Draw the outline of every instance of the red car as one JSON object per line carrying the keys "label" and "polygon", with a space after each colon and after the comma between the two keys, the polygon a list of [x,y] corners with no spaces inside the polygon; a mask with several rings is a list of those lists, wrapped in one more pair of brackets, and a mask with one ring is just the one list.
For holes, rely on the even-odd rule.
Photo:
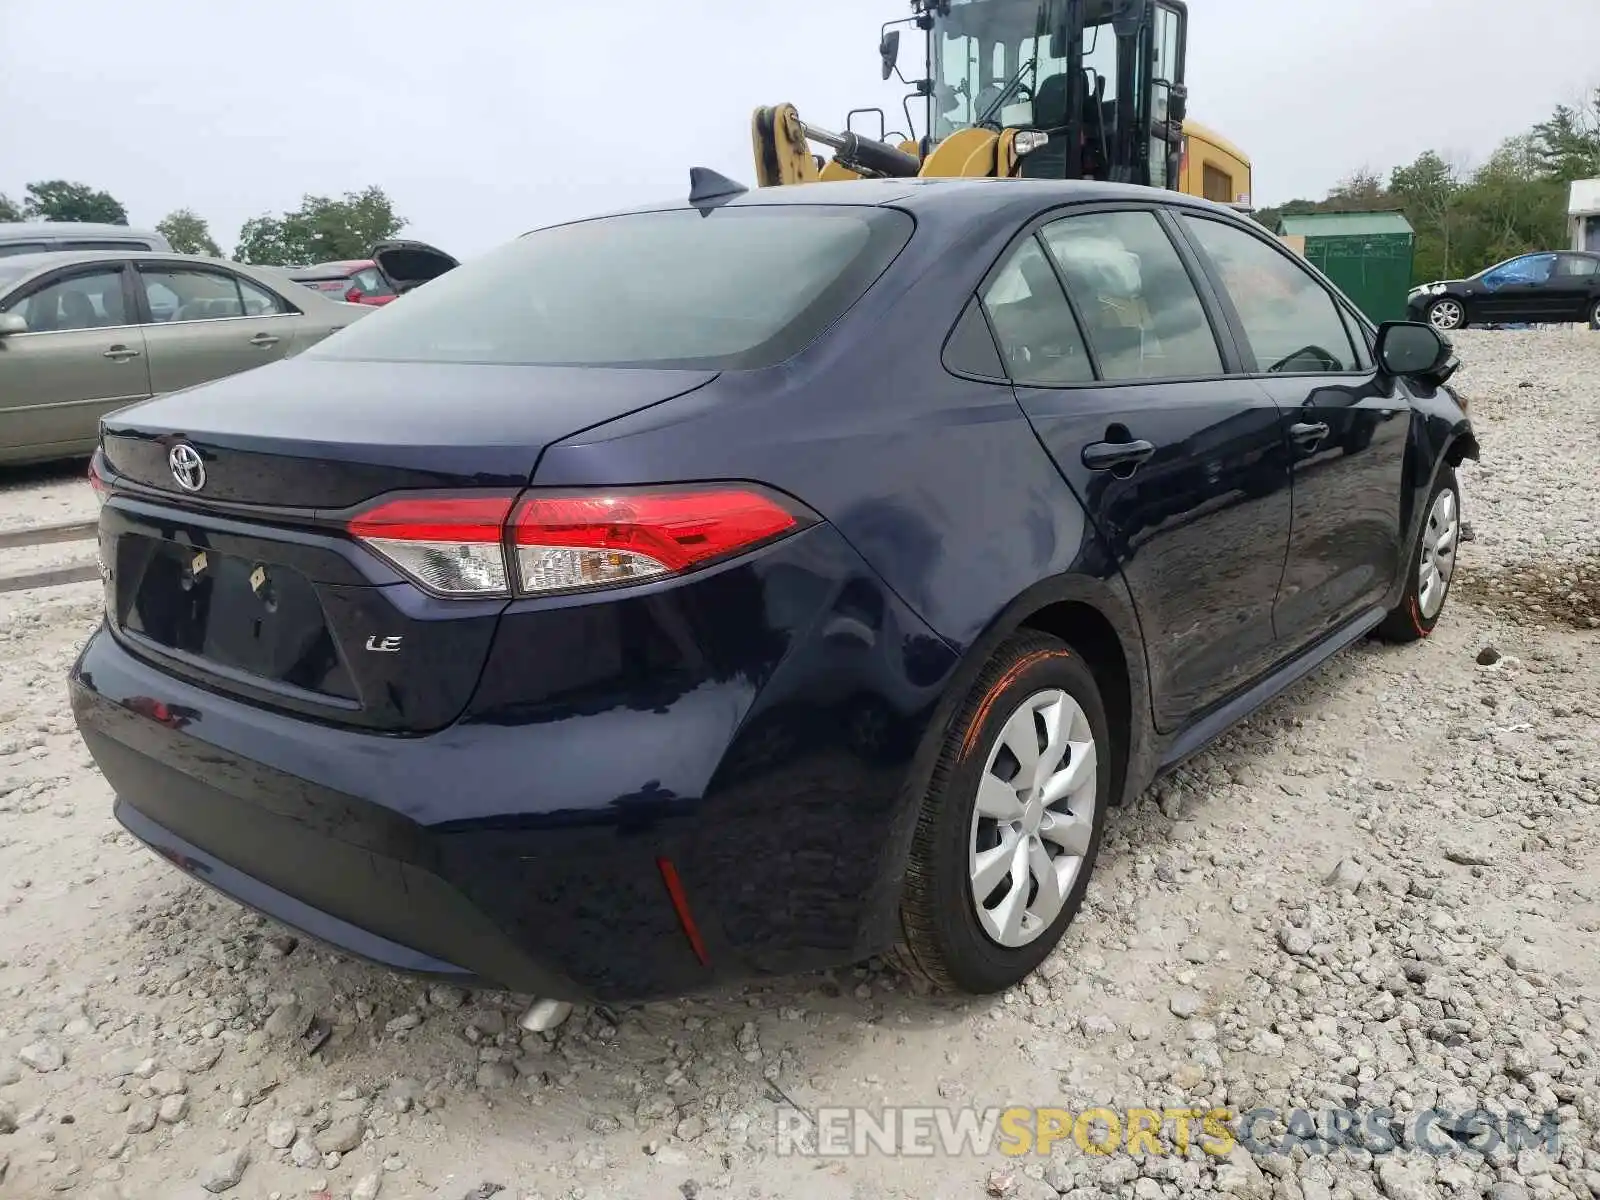
{"label": "red car", "polygon": [[408,241],[390,241],[373,246],[368,259],[329,262],[292,270],[288,274],[297,283],[349,303],[379,306],[389,303],[399,295],[458,266],[457,259],[424,243]]}

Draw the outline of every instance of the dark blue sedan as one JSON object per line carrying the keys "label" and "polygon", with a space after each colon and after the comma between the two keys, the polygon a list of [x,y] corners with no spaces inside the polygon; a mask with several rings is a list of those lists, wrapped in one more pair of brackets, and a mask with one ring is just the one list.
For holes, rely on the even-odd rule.
{"label": "dark blue sedan", "polygon": [[1457,364],[1447,340],[1424,323],[1372,327],[1328,281],[1245,218],[1203,201],[1134,187],[1017,180],[849,182],[745,193],[702,178],[690,201],[547,228],[454,271],[292,359],[109,416],[90,472],[100,493],[106,617],[71,672],[75,717],[129,831],[207,884],[306,933],[392,967],[562,1000],[662,997],[889,952],[942,987],[985,994],[1016,984],[1048,956],[1081,904],[1110,810],[1357,638],[1424,638],[1441,618],[1462,527],[1454,468],[1478,448],[1448,379]]}

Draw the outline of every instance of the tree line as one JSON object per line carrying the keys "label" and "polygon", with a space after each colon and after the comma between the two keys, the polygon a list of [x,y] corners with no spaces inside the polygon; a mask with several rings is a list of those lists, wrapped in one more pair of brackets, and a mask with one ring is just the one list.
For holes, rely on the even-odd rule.
{"label": "tree line", "polygon": [[1321,200],[1297,200],[1256,213],[1257,219],[1273,230],[1281,217],[1316,213],[1388,210],[1402,212],[1417,233],[1414,283],[1464,277],[1522,253],[1566,249],[1569,244],[1567,204],[1572,181],[1600,177],[1600,88],[1581,106],[1559,106],[1550,119],[1502,143],[1483,163],[1471,168],[1459,157],[1433,149],[1409,164],[1392,169],[1387,180],[1368,167],[1352,173]]}
{"label": "tree line", "polygon": [[[339,197],[305,195],[298,209],[256,217],[244,223],[231,257],[245,263],[284,266],[363,258],[374,243],[395,237],[407,224],[380,187],[371,186]],[[69,221],[128,225],[127,209],[111,194],[76,181],[47,180],[28,184],[20,203],[0,192],[0,221]],[[157,222],[155,227],[178,252],[222,257],[222,253],[205,220],[192,210],[180,207]]]}

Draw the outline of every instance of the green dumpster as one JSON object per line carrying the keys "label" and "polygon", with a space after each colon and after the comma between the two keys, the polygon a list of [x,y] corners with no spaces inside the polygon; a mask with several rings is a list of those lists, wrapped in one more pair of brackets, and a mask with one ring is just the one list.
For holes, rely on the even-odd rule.
{"label": "green dumpster", "polygon": [[1282,217],[1276,233],[1305,238],[1305,258],[1324,273],[1375,323],[1407,319],[1407,300],[1411,288],[1415,249],[1415,232],[1401,212],[1329,213]]}

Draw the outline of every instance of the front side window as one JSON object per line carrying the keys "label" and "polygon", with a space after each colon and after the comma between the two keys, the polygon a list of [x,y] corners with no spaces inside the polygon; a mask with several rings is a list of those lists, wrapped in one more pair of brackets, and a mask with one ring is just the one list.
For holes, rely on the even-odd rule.
{"label": "front side window", "polygon": [[1236,311],[1259,370],[1270,373],[1348,372],[1362,369],[1335,298],[1296,259],[1248,233],[1218,221],[1184,215],[1183,220],[1215,268]]}
{"label": "front side window", "polygon": [[[948,13],[934,14],[934,82],[932,136],[938,141],[959,130],[983,124],[999,127],[1033,126],[1052,130],[1066,125],[1071,85],[1065,48],[1050,32],[1062,26],[1068,6],[1049,0],[1032,5],[1024,0],[980,0],[952,5]],[[1109,106],[1118,96],[1117,42],[1110,23],[1085,27],[1082,36],[1084,75],[1081,86],[1086,103],[1084,118],[1092,130],[1096,116],[1087,109],[1097,84],[1105,89],[1101,98]]]}
{"label": "front side window", "polygon": [[1154,213],[1139,210],[1068,217],[1045,227],[1042,237],[1062,272],[1106,381],[1123,381],[1217,376],[1224,372],[1221,355],[1211,323],[1182,260]]}
{"label": "front side window", "polygon": [[1493,290],[1512,285],[1535,285],[1545,283],[1553,273],[1558,258],[1554,253],[1523,256],[1496,267],[1482,276],[1483,285]]}
{"label": "front side window", "polygon": [[680,209],[603,218],[540,230],[448,272],[406,296],[406,303],[384,307],[317,344],[315,357],[393,361],[675,368],[710,370],[754,369],[782,361],[807,346],[861,297],[904,247],[915,228],[910,216],[897,210],[862,206],[764,205],[710,210]]}
{"label": "front side window", "polygon": [[1092,364],[1062,287],[1037,239],[1031,236],[1016,249],[981,297],[1011,379],[1020,384],[1046,387],[1093,381],[1094,375]]}
{"label": "front side window", "polygon": [[140,274],[153,320],[158,323],[216,320],[272,314],[286,311],[282,301],[272,293],[252,282],[226,272],[175,267],[140,268]]}
{"label": "front side window", "polygon": [[107,269],[58,279],[7,303],[3,311],[22,316],[31,332],[58,332],[114,327],[127,324],[120,269]]}

